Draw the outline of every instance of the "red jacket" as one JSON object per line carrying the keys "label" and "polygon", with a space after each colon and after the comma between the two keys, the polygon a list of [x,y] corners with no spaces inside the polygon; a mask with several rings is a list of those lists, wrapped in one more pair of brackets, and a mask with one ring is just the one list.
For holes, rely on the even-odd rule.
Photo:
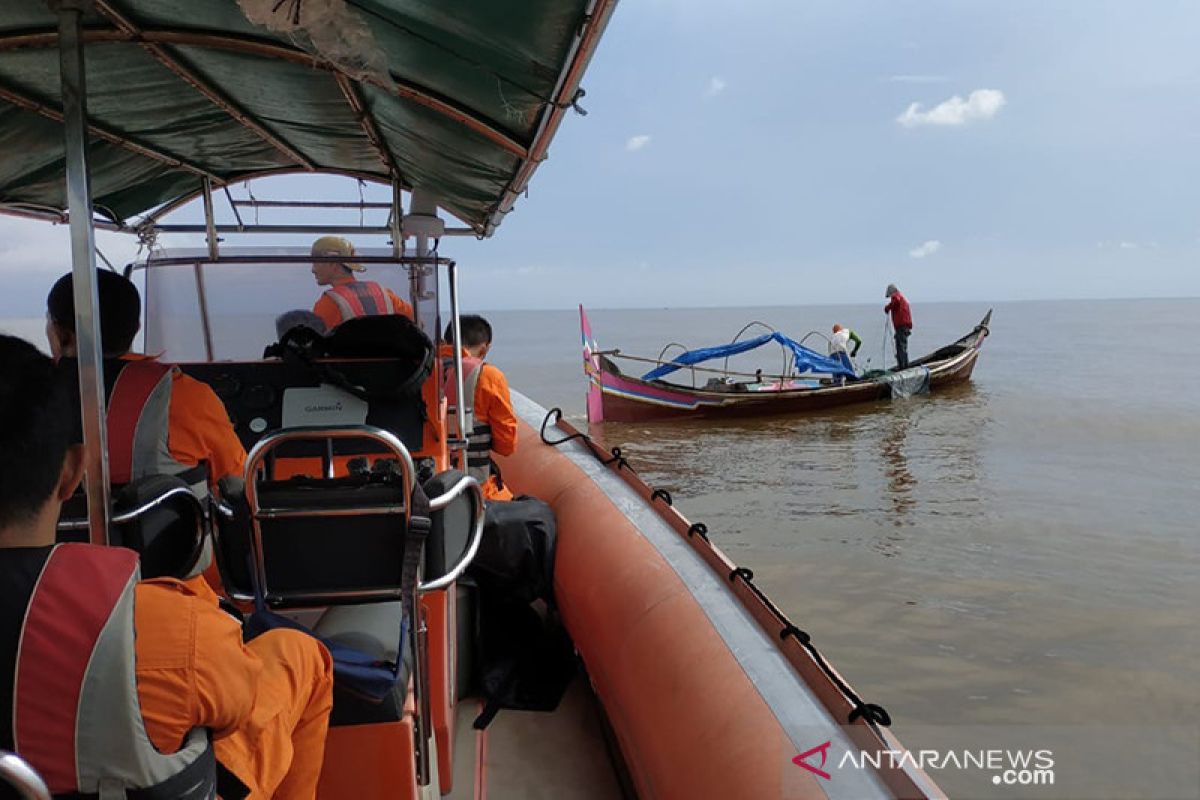
{"label": "red jacket", "polygon": [[904,327],[913,328],[913,323],[909,303],[898,290],[891,297],[889,302],[884,309],[885,313],[891,312],[893,327],[896,328]]}

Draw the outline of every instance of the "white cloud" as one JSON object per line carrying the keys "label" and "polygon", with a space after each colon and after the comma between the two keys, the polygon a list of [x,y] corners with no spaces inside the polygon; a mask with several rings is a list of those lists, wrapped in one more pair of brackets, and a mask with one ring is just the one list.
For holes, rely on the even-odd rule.
{"label": "white cloud", "polygon": [[921,259],[938,252],[942,247],[942,243],[938,240],[928,240],[909,251],[910,258]]}
{"label": "white cloud", "polygon": [[926,112],[920,103],[913,103],[897,118],[897,122],[904,127],[912,127],[927,125],[960,126],[970,121],[990,119],[995,116],[1007,101],[1002,91],[991,89],[978,89],[970,93],[966,100],[956,94]]}
{"label": "white cloud", "polygon": [[652,136],[645,134],[641,134],[630,137],[626,142],[625,149],[631,152],[640,150],[650,143]]}
{"label": "white cloud", "polygon": [[713,97],[721,93],[727,88],[727,84],[726,80],[718,76],[714,76],[710,80],[706,93],[706,97]]}
{"label": "white cloud", "polygon": [[949,77],[944,75],[922,74],[897,74],[889,76],[886,80],[893,83],[920,84],[932,84],[949,82]]}
{"label": "white cloud", "polygon": [[1139,247],[1138,243],[1129,241],[1121,241],[1119,244],[1120,249],[1127,250],[1138,249]]}

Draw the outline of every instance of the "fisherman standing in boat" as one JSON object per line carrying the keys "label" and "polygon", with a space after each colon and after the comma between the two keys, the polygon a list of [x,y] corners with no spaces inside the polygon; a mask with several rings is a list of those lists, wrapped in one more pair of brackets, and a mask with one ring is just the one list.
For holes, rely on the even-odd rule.
{"label": "fisherman standing in boat", "polygon": [[[832,335],[829,341],[829,355],[854,372],[854,366],[850,359],[856,356],[862,345],[862,340],[853,330],[846,328],[839,324],[835,324],[832,328]],[[849,344],[852,340],[854,344],[853,350],[849,350]],[[840,383],[845,381],[844,376],[840,376]]]}
{"label": "fisherman standing in boat", "polygon": [[[71,443],[74,413],[63,371],[29,342],[0,334],[0,451],[0,749],[24,753],[57,792],[74,796],[84,775],[125,798],[125,790],[158,786],[144,796],[171,797],[207,778],[203,754],[208,740],[191,732],[208,728],[219,763],[250,789],[250,798],[314,798],[322,763],[332,700],[332,661],[318,640],[293,630],[273,630],[243,645],[241,625],[218,607],[202,582],[160,578],[133,583],[138,560],[125,548],[55,543],[60,507],[80,483],[84,465],[83,446]],[[127,697],[99,696],[97,687],[113,687],[122,669],[137,679],[124,684]],[[105,746],[104,739],[115,736],[129,741],[120,747]],[[219,784],[224,797],[243,796],[232,791]]]}
{"label": "fisherman standing in boat", "polygon": [[[357,280],[354,273],[365,272],[364,265],[347,260],[313,262],[311,271],[318,285],[329,287],[316,302],[313,309],[330,331],[352,318],[377,315],[401,314],[413,319],[413,308],[392,291],[373,281]],[[325,235],[313,243],[311,250],[312,256],[340,256],[348,259],[356,255],[353,245],[345,238]]]}
{"label": "fisherman standing in boat", "polygon": [[[515,453],[517,442],[517,422],[506,377],[496,366],[484,362],[492,342],[492,327],[486,319],[477,315],[463,315],[460,319],[464,393],[473,399],[472,413],[465,417],[468,442],[467,451],[468,473],[482,485],[485,500],[513,500],[513,494],[500,480],[491,457],[492,452],[505,456]],[[453,369],[453,326],[449,325],[443,335],[444,345],[440,350],[446,378],[446,394],[449,404],[456,406],[457,389]]]}
{"label": "fisherman standing in boat", "polygon": [[905,369],[908,365],[907,343],[913,327],[910,307],[907,300],[894,284],[889,284],[884,296],[890,300],[884,308],[884,313],[890,313],[894,330],[897,369]]}

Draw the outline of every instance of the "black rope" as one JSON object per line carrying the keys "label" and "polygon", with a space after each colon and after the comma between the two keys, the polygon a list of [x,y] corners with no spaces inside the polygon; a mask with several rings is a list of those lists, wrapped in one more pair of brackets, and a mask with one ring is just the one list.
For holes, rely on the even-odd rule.
{"label": "black rope", "polygon": [[858,717],[862,717],[870,722],[885,726],[890,726],[891,722],[890,716],[884,708],[876,704],[860,703],[850,713],[848,719],[848,723],[853,723]]}
{"label": "black rope", "polygon": [[626,468],[631,471],[635,471],[622,454],[620,447],[613,447],[610,452],[612,453],[612,458],[601,460],[601,464],[607,466],[616,462],[618,469]]}
{"label": "black rope", "polygon": [[811,635],[789,622],[785,626],[781,631],[779,635],[781,640],[786,641],[788,636],[792,636],[802,645],[808,645],[811,641]]}
{"label": "black rope", "polygon": [[[731,583],[740,578],[746,586],[782,624],[778,636],[784,642],[790,635],[806,651],[825,675],[852,704],[853,708],[848,717],[848,725],[861,717],[869,724],[887,726],[891,724],[890,714],[880,705],[867,703],[837,674],[812,642],[810,634],[795,626],[783,612],[754,584],[754,571],[745,567],[737,567],[728,574],[728,579]],[[556,440],[549,440],[546,435],[547,425],[561,421],[562,411],[558,407],[549,410],[541,426],[541,437],[543,442],[552,446],[557,446],[573,439],[583,439],[587,441],[594,456],[604,465],[617,464],[618,469],[624,467],[632,469],[617,446],[611,449],[612,458],[606,459],[601,456],[595,443],[588,435],[578,432]],[[699,522],[691,525],[686,532],[689,539],[698,534],[706,542],[710,541],[707,526]],[[654,489],[651,495],[651,502],[661,498],[668,506],[674,505],[670,493],[664,489]]]}
{"label": "black rope", "polygon": [[571,99],[562,103],[554,103],[555,107],[562,109],[572,109],[580,116],[587,116],[588,112],[579,105],[579,101],[586,95],[586,91],[580,86]]}
{"label": "black rope", "polygon": [[771,612],[785,624],[778,635],[782,641],[791,636],[807,651],[821,670],[854,706],[847,719],[848,725],[861,717],[871,724],[887,726],[891,724],[890,714],[881,706],[865,702],[831,667],[817,648],[811,642],[811,636],[793,624],[781,610],[753,583],[754,575],[751,569],[739,566],[729,573],[728,578],[731,582],[740,577],[744,583]]}
{"label": "black rope", "polygon": [[553,422],[555,425],[561,419],[562,413],[560,408],[556,407],[549,410],[541,426],[540,436],[542,441],[546,444],[552,446],[558,446],[574,439],[588,439],[586,435],[578,432],[553,441],[547,438],[546,433],[547,426]]}

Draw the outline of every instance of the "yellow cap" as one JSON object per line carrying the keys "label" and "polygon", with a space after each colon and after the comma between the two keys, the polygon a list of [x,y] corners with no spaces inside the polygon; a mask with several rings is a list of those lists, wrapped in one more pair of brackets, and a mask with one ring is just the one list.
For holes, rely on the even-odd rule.
{"label": "yellow cap", "polygon": [[[324,236],[314,242],[311,249],[311,254],[315,256],[340,256],[351,257],[355,255],[355,251],[351,242],[344,238],[336,236]],[[358,263],[346,262],[340,262],[351,271],[360,272],[365,271],[365,267]]]}

